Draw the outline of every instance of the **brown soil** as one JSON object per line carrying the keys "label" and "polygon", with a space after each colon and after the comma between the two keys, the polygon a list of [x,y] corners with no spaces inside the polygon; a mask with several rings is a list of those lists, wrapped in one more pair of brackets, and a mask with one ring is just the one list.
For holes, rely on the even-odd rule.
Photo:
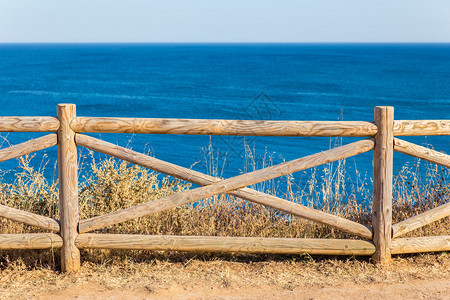
{"label": "brown soil", "polygon": [[222,259],[192,255],[162,259],[155,256],[145,261],[135,262],[119,258],[101,264],[85,261],[80,271],[75,274],[61,274],[53,270],[26,265],[17,260],[0,270],[0,299],[7,299],[245,299],[450,299],[450,253],[445,253],[396,257],[390,266],[379,267],[364,259],[301,257],[289,256],[272,259],[240,256]]}
{"label": "brown soil", "polygon": [[198,285],[190,288],[174,285],[169,288],[164,288],[154,291],[149,288],[129,288],[111,289],[106,286],[95,283],[79,284],[56,291],[27,294],[27,297],[39,299],[309,299],[408,299],[450,299],[450,280],[412,280],[406,283],[389,283],[361,284],[345,281],[336,285],[304,287],[300,289],[287,289],[276,286],[245,287],[239,288],[217,288],[207,285]]}

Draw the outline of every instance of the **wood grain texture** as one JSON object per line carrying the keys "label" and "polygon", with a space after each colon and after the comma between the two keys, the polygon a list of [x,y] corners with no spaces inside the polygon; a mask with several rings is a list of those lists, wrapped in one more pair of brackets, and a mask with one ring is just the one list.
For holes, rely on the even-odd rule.
{"label": "wood grain texture", "polygon": [[393,238],[395,238],[411,231],[439,220],[446,217],[450,216],[450,202],[445,204],[444,204],[423,213],[417,215],[405,220],[395,224],[392,226],[393,234]]}
{"label": "wood grain texture", "polygon": [[0,234],[0,250],[9,250],[32,249],[41,249],[62,248],[62,239],[59,235],[51,233],[32,233],[30,234]]}
{"label": "wood grain texture", "polygon": [[[151,157],[95,138],[81,134],[77,134],[76,139],[77,145],[112,156],[162,173],[203,186],[218,182],[222,179],[217,178]],[[368,239],[372,239],[372,233],[371,229],[361,224],[311,208],[248,188],[243,188],[236,191],[228,192],[228,194],[256,203],[286,212],[295,216],[318,222],[346,232],[352,234]]]}
{"label": "wood grain texture", "polygon": [[120,234],[80,234],[76,240],[77,247],[89,249],[124,249],[145,250],[168,251],[190,251],[213,252],[236,252],[259,253],[300,254],[305,253],[321,255],[372,255],[375,250],[373,243],[369,241],[342,239],[311,239],[277,238],[239,237],[185,236],[162,236],[142,235]]}
{"label": "wood grain texture", "polygon": [[0,204],[0,216],[8,219],[14,221],[20,222],[28,225],[35,226],[42,229],[47,230],[54,232],[60,232],[60,226],[58,221],[48,217],[28,212],[10,207]]}
{"label": "wood grain texture", "polygon": [[0,150],[0,162],[6,161],[15,158],[31,153],[45,149],[57,145],[57,134],[49,134],[35,139],[34,139],[15,145]]}
{"label": "wood grain texture", "polygon": [[310,168],[341,159],[346,158],[372,150],[374,145],[373,140],[369,139],[360,141],[325,151],[270,167],[237,176],[194,189],[185,191],[163,198],[104,215],[80,221],[79,226],[79,232],[83,233],[144,216],[148,214],[169,209],[181,205],[194,202],[198,200],[210,197],[220,193],[225,193],[243,188],[243,187]]}
{"label": "wood grain texture", "polygon": [[[168,134],[193,134],[216,135],[295,136],[349,136],[370,137],[376,134],[377,128],[372,122],[356,121],[271,121],[239,120],[173,119],[131,118],[78,117],[72,123],[73,131],[80,132],[141,133]],[[450,135],[450,120],[395,120],[394,125],[394,136],[400,136]]]}
{"label": "wood grain texture", "polygon": [[409,155],[434,163],[438,164],[445,167],[450,167],[450,155],[445,154],[431,149],[414,144],[397,138],[394,138],[394,150],[401,153]]}
{"label": "wood grain texture", "polygon": [[227,135],[250,136],[326,136],[333,137],[337,136],[366,137],[375,136],[377,128],[373,123],[360,121],[299,121],[243,120],[173,119],[129,118],[84,117],[78,117],[71,123],[72,129],[76,132],[125,133],[177,134],[204,135]]}
{"label": "wood grain texture", "polygon": [[386,264],[390,263],[391,256],[390,252],[391,238],[392,233],[391,229],[392,217],[392,184],[393,162],[393,127],[394,111],[393,107],[375,107],[374,115],[376,123],[378,127],[378,131],[375,137],[375,146],[373,156],[373,213],[372,217],[373,231],[373,241],[376,247],[376,251],[372,258],[375,263]]}
{"label": "wood grain texture", "polygon": [[12,116],[10,117],[0,117],[0,132],[56,132],[59,128],[59,122],[57,118],[51,117],[24,117]]}
{"label": "wood grain texture", "polygon": [[78,249],[75,245],[75,239],[77,235],[78,213],[78,190],[77,167],[77,150],[75,142],[75,133],[70,127],[70,122],[76,114],[75,105],[71,104],[59,104],[57,107],[57,114],[60,121],[60,127],[58,133],[58,159],[59,181],[59,194],[60,216],[61,234],[63,241],[63,246],[61,252],[62,271],[77,271],[80,267],[80,253]]}
{"label": "wood grain texture", "polygon": [[450,235],[446,235],[444,236],[416,237],[414,238],[398,238],[392,240],[392,246],[391,253],[394,254],[419,253],[427,252],[431,252],[450,251]]}
{"label": "wood grain texture", "polygon": [[394,136],[420,136],[443,135],[450,135],[450,120],[395,120],[394,123]]}

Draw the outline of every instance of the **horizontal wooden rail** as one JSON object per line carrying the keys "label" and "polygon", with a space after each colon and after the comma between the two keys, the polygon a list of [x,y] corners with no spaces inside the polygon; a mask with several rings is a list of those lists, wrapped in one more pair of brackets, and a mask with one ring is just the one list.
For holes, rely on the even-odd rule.
{"label": "horizontal wooden rail", "polygon": [[[244,120],[194,119],[167,119],[145,118],[119,118],[97,117],[76,117],[72,122],[71,127],[75,132],[150,133],[161,134],[228,135],[277,136],[328,136],[332,137],[339,136],[367,137],[374,136],[377,131],[376,125],[371,122],[359,121],[298,121]],[[0,117],[0,132],[56,132],[59,128],[59,119],[52,117]],[[394,136],[400,136],[449,135],[450,135],[450,120],[396,120],[394,124]]]}
{"label": "horizontal wooden rail", "polygon": [[45,149],[57,145],[57,134],[49,134],[44,136],[34,139],[18,144],[0,150],[0,162],[6,161],[15,158],[31,153]]}
{"label": "horizontal wooden rail", "polygon": [[301,254],[305,253],[321,255],[371,255],[375,252],[375,248],[372,242],[368,241],[344,239],[308,239],[286,238],[234,237],[198,236],[163,236],[120,234],[79,234],[76,239],[76,245],[80,248],[109,249],[149,250],[166,251],[187,251],[210,252],[231,252],[264,253],[295,254]]}
{"label": "horizontal wooden rail", "polygon": [[54,219],[36,214],[17,209],[0,204],[0,216],[8,219],[14,221],[20,222],[28,225],[35,226],[42,229],[47,230],[54,232],[60,232],[60,226],[58,221]]}
{"label": "horizontal wooden rail", "polygon": [[416,157],[433,163],[438,164],[445,167],[450,167],[450,155],[445,154],[431,149],[414,144],[397,138],[394,138],[394,150],[398,152]]}
{"label": "horizontal wooden rail", "polygon": [[54,132],[58,130],[59,126],[59,119],[52,117],[0,117],[0,132]]}
{"label": "horizontal wooden rail", "polygon": [[61,248],[63,243],[62,239],[59,235],[52,233],[32,233],[30,234],[0,234],[0,250],[9,250],[32,249],[42,249]]}
{"label": "horizontal wooden rail", "polygon": [[350,137],[369,137],[375,135],[377,128],[373,123],[360,121],[295,121],[249,120],[173,119],[131,118],[82,117],[76,117],[71,124],[72,129],[76,132],[122,133],[172,134],[209,135],[228,135],[251,136],[316,136],[335,137],[339,136]]}
{"label": "horizontal wooden rail", "polygon": [[393,234],[393,238],[400,236],[418,228],[419,228],[446,217],[450,216],[450,202],[445,204],[444,204],[430,210],[422,213],[400,222],[395,224],[392,226]]}
{"label": "horizontal wooden rail", "polygon": [[443,135],[450,135],[450,120],[395,120],[394,123],[394,136],[420,136]]}
{"label": "horizontal wooden rail", "polygon": [[79,232],[83,233],[144,216],[148,214],[176,207],[183,204],[190,203],[219,194],[243,188],[243,187],[282,176],[317,166],[334,161],[346,158],[372,150],[375,142],[371,139],[367,139],[308,156],[237,176],[195,189],[189,190],[156,200],[104,215],[80,221],[79,224]]}
{"label": "horizontal wooden rail", "polygon": [[[78,117],[73,120],[71,127],[76,132],[123,133],[181,134],[205,135],[282,136],[320,136],[333,137],[337,136],[348,137],[371,137],[377,133],[377,126],[371,122],[357,121],[309,121],[235,120],[203,119],[167,119],[145,118],[119,118],[97,117]],[[394,124],[394,135],[401,136],[446,135],[450,135],[450,120],[396,120]]]}
{"label": "horizontal wooden rail", "polygon": [[413,238],[398,238],[392,240],[392,246],[391,253],[394,254],[419,253],[428,252],[433,252],[450,251],[450,235],[446,235],[444,236],[415,237]]}
{"label": "horizontal wooden rail", "polygon": [[[148,168],[165,174],[203,186],[214,183],[219,182],[221,179],[154,158],[135,151],[106,142],[92,137],[81,134],[76,134],[76,141],[78,145]],[[236,191],[228,192],[228,194],[259,204],[263,205],[286,212],[295,216],[318,222],[346,232],[352,234],[368,239],[372,239],[372,233],[371,229],[361,224],[308,207],[248,188],[243,188]]]}

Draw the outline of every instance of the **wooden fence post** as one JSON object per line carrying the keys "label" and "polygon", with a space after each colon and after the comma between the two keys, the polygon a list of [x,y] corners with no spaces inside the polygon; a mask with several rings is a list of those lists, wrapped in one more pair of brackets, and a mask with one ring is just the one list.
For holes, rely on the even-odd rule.
{"label": "wooden fence post", "polygon": [[59,104],[57,107],[57,115],[60,122],[60,127],[58,131],[58,160],[59,182],[59,195],[61,236],[63,240],[63,244],[61,252],[61,267],[63,272],[77,271],[80,267],[80,252],[75,244],[75,240],[78,234],[78,222],[79,218],[78,211],[78,189],[77,166],[77,150],[75,142],[75,133],[70,127],[70,123],[76,115],[76,106],[73,104]]}
{"label": "wooden fence post", "polygon": [[376,263],[385,264],[390,264],[391,255],[392,219],[392,184],[393,162],[393,139],[394,107],[375,107],[374,114],[374,119],[379,131],[375,136],[375,146],[373,156],[373,213],[372,217],[373,231],[373,241],[376,247],[376,251],[371,259]]}

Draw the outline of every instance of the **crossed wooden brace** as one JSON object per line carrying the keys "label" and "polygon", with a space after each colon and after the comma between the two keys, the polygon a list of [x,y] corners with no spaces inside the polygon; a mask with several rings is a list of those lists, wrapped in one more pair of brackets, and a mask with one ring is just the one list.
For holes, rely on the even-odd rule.
{"label": "crossed wooden brace", "polygon": [[[82,233],[125,221],[159,211],[212,196],[221,193],[226,193],[256,203],[286,212],[293,215],[321,223],[367,239],[372,239],[372,229],[361,224],[289,201],[245,187],[260,182],[296,172],[309,168],[369,151],[373,149],[374,143],[372,139],[367,139],[263,169],[223,180],[173,164],[85,135],[77,134],[76,141],[78,145],[134,163],[202,186],[198,188],[180,193],[136,206],[104,215],[80,221],[78,232]],[[450,215],[450,202],[393,225],[393,238]],[[9,207],[0,204],[0,216],[59,233],[60,228],[58,220]],[[56,134],[51,134],[0,150],[0,162],[54,146],[57,142]],[[395,138],[394,143],[394,150],[420,158],[450,168],[450,159],[448,155]]]}

